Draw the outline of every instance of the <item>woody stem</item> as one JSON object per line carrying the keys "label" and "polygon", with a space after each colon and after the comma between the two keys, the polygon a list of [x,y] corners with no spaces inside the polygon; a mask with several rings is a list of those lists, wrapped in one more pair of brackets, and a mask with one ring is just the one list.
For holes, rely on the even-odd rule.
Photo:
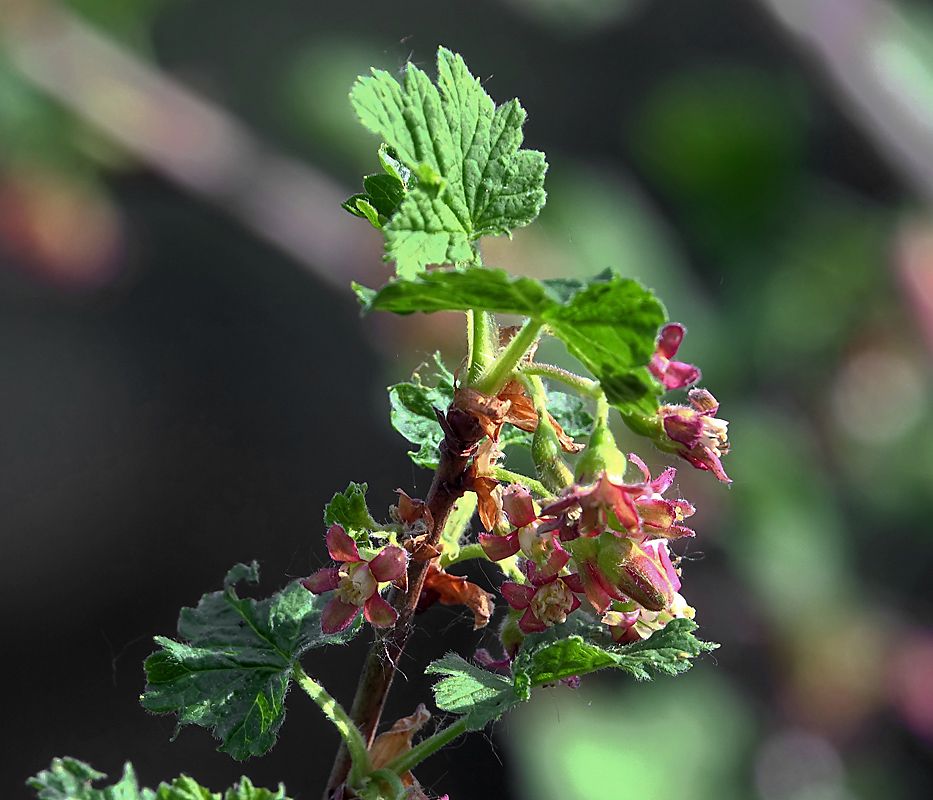
{"label": "woody stem", "polygon": [[[350,716],[368,747],[372,743],[398,663],[412,629],[412,621],[426,576],[430,562],[411,560],[408,569],[408,586],[405,592],[394,590],[389,599],[399,614],[395,625],[377,637],[368,655],[351,709]],[[428,545],[437,546],[455,501],[464,493],[463,476],[478,444],[485,435],[473,415],[451,407],[441,419],[446,438],[441,442],[439,464],[425,502],[434,522]],[[329,798],[334,790],[345,781],[351,765],[348,749],[342,745],[335,761],[324,799]]]}

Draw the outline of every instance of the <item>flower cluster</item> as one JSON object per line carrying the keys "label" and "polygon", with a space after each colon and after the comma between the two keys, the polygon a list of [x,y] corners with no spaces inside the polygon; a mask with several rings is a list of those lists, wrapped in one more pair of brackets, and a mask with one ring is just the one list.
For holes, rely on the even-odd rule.
{"label": "flower cluster", "polygon": [[688,501],[663,497],[673,482],[675,470],[671,467],[654,479],[639,456],[631,454],[627,458],[642,472],[643,480],[628,485],[603,469],[590,484],[573,484],[557,499],[539,510],[527,490],[515,485],[504,491],[503,510],[513,529],[505,536],[482,534],[479,540],[487,556],[496,561],[520,554],[527,583],[505,582],[500,591],[512,608],[523,612],[518,624],[523,634],[541,631],[565,620],[567,615],[580,606],[582,595],[601,616],[616,641],[629,641],[649,635],[675,617],[692,617],[693,612],[679,594],[680,578],[669,553],[668,540],[695,535],[683,522],[696,510]]}

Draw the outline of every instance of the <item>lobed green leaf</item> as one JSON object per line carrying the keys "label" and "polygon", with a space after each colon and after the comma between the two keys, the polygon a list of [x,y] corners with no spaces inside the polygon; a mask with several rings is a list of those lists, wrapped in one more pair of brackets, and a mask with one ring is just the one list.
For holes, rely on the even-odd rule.
{"label": "lobed green leaf", "polygon": [[537,686],[611,667],[626,671],[638,679],[647,680],[659,674],[677,674],[692,667],[692,659],[705,650],[714,649],[717,645],[700,641],[691,633],[698,627],[689,619],[674,619],[647,639],[626,645],[602,644],[591,635],[599,629],[578,618],[574,624],[573,617],[563,626],[555,626],[544,633],[527,637],[512,668],[523,673],[531,686]]}
{"label": "lobed green leaf", "polygon": [[435,700],[439,709],[467,715],[467,730],[478,730],[499,717],[507,710],[526,699],[516,695],[512,682],[508,678],[493,673],[471,664],[456,654],[450,653],[429,665],[424,672],[428,674],[446,675],[434,685]]}
{"label": "lobed green leaf", "polygon": [[358,484],[352,481],[345,492],[335,494],[324,510],[324,523],[327,528],[335,524],[340,526],[359,543],[369,545],[369,534],[384,528],[373,519],[368,509],[365,497],[368,487],[367,483]]}
{"label": "lobed green leaf", "polygon": [[588,282],[571,279],[537,281],[530,278],[512,276],[503,270],[465,266],[423,272],[409,279],[394,280],[375,291],[358,287],[357,292],[366,312],[376,309],[402,314],[451,310],[471,310],[522,315],[545,325],[599,381],[610,402],[624,414],[654,415],[662,388],[652,377],[646,367],[653,353],[658,330],[667,320],[664,308],[651,292],[637,282],[607,270]]}
{"label": "lobed green leaf", "polygon": [[[92,783],[107,778],[105,774],[95,770],[85,763],[73,758],[54,758],[50,770],[43,771],[27,781],[27,785],[36,790],[39,800],[221,800],[221,793],[214,793],[200,785],[190,777],[182,775],[169,784],[163,783],[154,791],[147,788],[140,788],[131,763],[125,763],[123,775],[117,783],[102,789],[93,788]],[[245,775],[238,783],[225,791],[224,800],[288,800],[281,784],[275,793],[267,789],[255,787]]]}
{"label": "lobed green leaf", "polygon": [[690,668],[693,658],[718,646],[696,639],[691,632],[697,627],[690,619],[674,619],[646,640],[626,645],[600,643],[605,637],[604,629],[586,614],[578,612],[569,616],[566,622],[525,638],[513,662],[511,679],[485,670],[452,653],[428,666],[426,673],[445,675],[434,687],[436,704],[440,709],[467,716],[467,727],[476,731],[529,697],[532,688],[608,668],[621,669],[639,679],[650,679],[660,674],[677,674]]}
{"label": "lobed green leaf", "polygon": [[407,193],[384,228],[387,260],[395,260],[399,276],[411,276],[429,264],[449,264],[478,261],[476,242],[484,235],[497,235],[528,224],[537,216],[546,199],[543,183],[547,166],[542,152],[520,149],[525,113],[516,99],[497,107],[459,55],[439,47],[437,60],[438,76],[436,86],[418,66],[408,64],[401,86],[390,73],[380,70],[358,80],[351,91],[350,100],[363,125],[381,136],[402,165],[411,172]]}
{"label": "lobed green leaf", "polygon": [[140,701],[145,708],[156,713],[178,712],[176,735],[185,723],[213,729],[213,734],[223,742],[219,749],[240,760],[269,751],[285,716],[284,700],[294,665],[302,654],[313,647],[348,641],[360,629],[359,619],[341,633],[327,636],[321,632],[321,612],[329,597],[311,594],[296,580],[266,600],[239,599],[233,585],[242,580],[258,582],[258,567],[255,562],[249,567],[240,563],[228,572],[223,590],[204,596],[196,608],[182,608],[177,630],[188,642],[178,642],[165,637],[155,637],[163,649],[146,659],[147,687]]}

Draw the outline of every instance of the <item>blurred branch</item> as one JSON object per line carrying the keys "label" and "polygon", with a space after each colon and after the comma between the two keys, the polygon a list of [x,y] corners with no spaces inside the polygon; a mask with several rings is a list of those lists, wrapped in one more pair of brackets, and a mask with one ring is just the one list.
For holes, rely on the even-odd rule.
{"label": "blurred branch", "polygon": [[826,71],[854,111],[864,130],[912,188],[927,202],[933,201],[933,75],[921,55],[930,45],[899,11],[897,4],[878,0],[759,0],[774,17],[806,43],[822,61]]}
{"label": "blurred branch", "polygon": [[224,209],[247,227],[333,284],[346,285],[350,275],[360,278],[360,264],[378,262],[378,237],[366,237],[358,221],[339,207],[349,192],[315,169],[283,156],[262,145],[250,131],[223,110],[191,92],[149,66],[56,4],[31,0],[0,0],[0,43],[13,66],[31,83],[111,138],[141,162],[179,186]]}

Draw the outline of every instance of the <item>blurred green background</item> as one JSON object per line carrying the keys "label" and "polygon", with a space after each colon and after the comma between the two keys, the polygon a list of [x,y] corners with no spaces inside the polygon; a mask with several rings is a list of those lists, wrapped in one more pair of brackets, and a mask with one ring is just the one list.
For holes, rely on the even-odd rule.
{"label": "blurred green background", "polygon": [[[0,534],[2,538],[6,744],[1,766],[2,797],[30,797],[22,782],[59,755],[74,755],[115,776],[129,758],[147,786],[186,772],[218,792],[245,771],[259,786],[283,782],[293,798],[318,798],[338,740],[311,704],[292,696],[280,743],[268,756],[239,765],[218,752],[206,731],[189,728],[171,743],[172,720],[148,716],[136,703],[153,634],[172,634],[178,609],[217,587],[234,562],[259,559],[266,591],[324,565],[321,509],[350,480],[369,482],[371,508],[384,513],[399,485],[416,496],[430,481],[407,462],[405,443],[389,429],[385,391],[438,347],[456,359],[462,332],[446,317],[358,320],[349,280],[375,285],[387,276],[373,230],[336,207],[376,165],[376,141],[355,122],[346,97],[354,78],[374,65],[397,73],[410,60],[431,72],[438,43],[460,52],[497,102],[518,96],[528,112],[525,145],[547,152],[549,202],[535,226],[485,245],[486,262],[535,276],[591,275],[611,265],[653,287],[689,333],[679,357],[699,364],[731,427],[730,489],[684,466],[678,489],[697,505],[696,538],[684,547],[684,595],[696,609],[702,636],[723,645],[684,676],[639,686],[614,676],[594,676],[580,690],[549,689],[491,730],[436,756],[417,773],[428,790],[455,798],[701,800],[904,800],[933,796],[933,375],[933,9],[927,4],[813,0],[503,0],[328,3],[244,0],[6,0],[0,7]],[[407,715],[428,695],[423,665],[452,648],[468,654],[478,643],[457,609],[433,608],[411,646],[386,719]],[[349,704],[364,641],[306,665]]]}

